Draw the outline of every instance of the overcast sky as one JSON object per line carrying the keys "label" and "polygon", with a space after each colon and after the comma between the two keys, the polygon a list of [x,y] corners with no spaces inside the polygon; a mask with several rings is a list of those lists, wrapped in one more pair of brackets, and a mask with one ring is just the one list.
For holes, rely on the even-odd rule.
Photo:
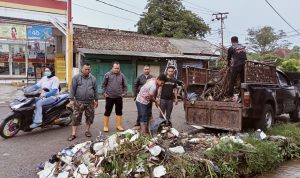
{"label": "overcast sky", "polygon": [[[279,17],[264,0],[183,0],[184,6],[188,9],[199,15],[212,29],[211,34],[208,34],[206,39],[215,44],[219,44],[221,40],[219,32],[220,26],[220,21],[211,21],[213,17],[211,13],[220,12],[229,12],[228,18],[225,20],[224,39],[225,45],[229,45],[230,37],[234,35],[239,36],[241,42],[245,42],[248,28],[256,28],[268,25],[273,27],[276,30],[284,30],[290,37],[286,40],[300,46],[300,36]],[[73,0],[73,17],[74,23],[81,24],[85,24],[90,26],[136,31],[135,25],[140,17],[137,15],[123,11],[96,1],[97,0]],[[299,12],[300,2],[299,0],[269,0],[270,3],[292,26],[300,31],[300,16]],[[140,14],[145,11],[147,0],[101,0],[103,1]],[[47,15],[41,14],[25,13],[18,10],[11,10],[0,8],[0,15],[5,16],[10,16],[30,18],[38,20],[43,20],[47,19]]]}

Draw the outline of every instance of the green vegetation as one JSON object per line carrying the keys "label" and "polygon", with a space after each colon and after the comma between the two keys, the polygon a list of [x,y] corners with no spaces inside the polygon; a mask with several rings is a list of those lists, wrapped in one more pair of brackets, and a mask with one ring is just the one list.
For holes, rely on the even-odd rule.
{"label": "green vegetation", "polygon": [[185,9],[185,8],[182,4],[181,0],[163,0],[165,1],[157,0],[148,0],[148,3],[145,9],[147,9],[147,12],[145,12],[137,24],[138,29],[138,33],[148,35],[152,35],[164,37],[187,38],[200,38],[205,36],[210,30],[209,26],[203,21],[203,19],[196,14],[190,11]]}

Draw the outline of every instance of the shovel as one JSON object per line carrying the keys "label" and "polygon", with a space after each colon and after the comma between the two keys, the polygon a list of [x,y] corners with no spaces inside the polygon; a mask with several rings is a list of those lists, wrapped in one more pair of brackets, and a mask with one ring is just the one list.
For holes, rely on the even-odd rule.
{"label": "shovel", "polygon": [[160,127],[164,124],[166,125],[167,122],[171,124],[166,118],[165,114],[162,111],[160,107],[156,105],[156,106],[160,112],[163,118],[159,117],[151,120],[149,124],[149,128],[151,132],[150,133],[154,134],[158,132],[162,127]]}

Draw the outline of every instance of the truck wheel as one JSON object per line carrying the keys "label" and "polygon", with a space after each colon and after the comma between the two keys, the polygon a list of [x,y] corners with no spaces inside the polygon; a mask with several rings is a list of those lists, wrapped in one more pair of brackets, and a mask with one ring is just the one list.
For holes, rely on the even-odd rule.
{"label": "truck wheel", "polygon": [[257,122],[256,127],[256,129],[260,129],[264,131],[265,131],[271,127],[274,121],[274,111],[271,105],[267,104],[267,106],[266,104],[263,112],[260,118]]}
{"label": "truck wheel", "polygon": [[290,113],[289,112],[290,120],[297,122],[300,122],[300,105],[297,105],[297,106],[296,110]]}

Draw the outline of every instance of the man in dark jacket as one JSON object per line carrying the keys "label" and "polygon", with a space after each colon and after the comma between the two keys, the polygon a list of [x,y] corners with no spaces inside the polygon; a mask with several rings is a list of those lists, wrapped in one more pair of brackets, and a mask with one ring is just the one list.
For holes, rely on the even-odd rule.
{"label": "man in dark jacket", "polygon": [[90,64],[86,63],[82,66],[81,74],[76,75],[73,77],[71,87],[70,94],[69,99],[70,97],[70,102],[69,106],[74,106],[74,115],[72,125],[72,133],[70,137],[67,139],[70,141],[74,140],[76,137],[76,132],[77,128],[81,123],[83,112],[85,113],[86,121],[86,125],[85,136],[87,137],[91,137],[90,128],[94,120],[95,110],[98,106],[98,87],[96,78],[91,74],[90,73]]}
{"label": "man in dark jacket", "polygon": [[115,110],[117,117],[117,130],[122,131],[124,130],[122,126],[122,116],[123,102],[123,98],[127,93],[127,82],[125,77],[123,73],[120,72],[120,63],[118,62],[114,62],[112,66],[112,70],[111,71],[106,73],[103,80],[102,87],[102,93],[106,100],[105,110],[104,117],[104,127],[103,132],[108,132],[109,131],[108,126],[109,121],[109,117],[112,111],[114,104],[115,106]]}
{"label": "man in dark jacket", "polygon": [[[245,46],[242,46],[238,41],[238,37],[234,36],[231,39],[232,46],[228,49],[228,54],[227,58],[228,62],[228,66],[231,67],[231,73],[230,80],[229,84],[228,97],[233,97],[234,91],[234,84],[236,83],[238,75],[239,76],[242,83],[244,80],[244,66],[246,59],[247,61]],[[232,61],[233,59],[233,63]]]}
{"label": "man in dark jacket", "polygon": [[[149,65],[145,65],[143,70],[143,74],[142,74],[136,78],[135,82],[134,83],[134,100],[135,100],[142,87],[147,81],[149,79],[153,78],[153,77],[150,73],[150,67]],[[137,121],[136,122],[135,127],[139,127],[140,125],[139,117],[137,117]],[[151,109],[152,111],[152,106]]]}

